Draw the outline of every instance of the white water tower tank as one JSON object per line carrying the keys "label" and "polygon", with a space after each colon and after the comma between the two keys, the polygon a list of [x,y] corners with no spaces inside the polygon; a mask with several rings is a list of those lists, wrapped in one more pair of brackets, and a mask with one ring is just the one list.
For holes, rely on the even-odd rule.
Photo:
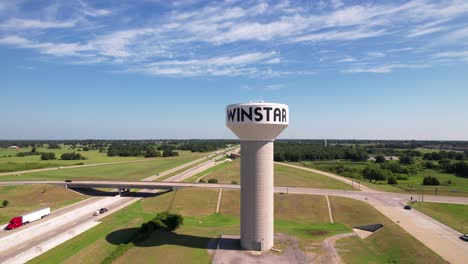
{"label": "white water tower tank", "polygon": [[241,247],[250,250],[266,251],[272,248],[274,243],[274,205],[273,156],[274,140],[289,125],[289,110],[287,105],[281,104],[260,102],[258,103],[246,103],[229,105],[226,109],[226,126],[240,139],[241,145]]}

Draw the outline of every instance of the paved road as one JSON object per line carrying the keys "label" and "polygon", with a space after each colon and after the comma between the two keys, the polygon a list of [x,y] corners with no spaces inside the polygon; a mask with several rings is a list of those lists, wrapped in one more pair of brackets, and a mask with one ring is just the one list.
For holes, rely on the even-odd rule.
{"label": "paved road", "polygon": [[[0,263],[22,263],[43,253],[42,246],[55,240],[59,237],[70,232],[70,230],[80,229],[80,227],[87,223],[94,222],[98,219],[127,206],[141,199],[141,197],[117,197],[91,198],[65,208],[54,211],[50,216],[43,220],[37,221],[28,225],[12,231],[5,231],[0,233]],[[154,180],[202,161],[206,158],[202,158],[156,175],[150,176],[142,181]],[[97,210],[102,207],[109,208],[109,212],[100,216],[92,216],[91,212]],[[182,172],[186,178],[190,177],[199,172],[190,168],[191,173]],[[216,165],[211,159],[194,167],[197,168],[205,164]],[[185,179],[178,174],[166,180]],[[153,193],[159,190],[145,190],[141,192]],[[215,160],[223,155],[214,157]],[[89,228],[93,226],[89,224]],[[213,158],[213,155],[208,156]]]}

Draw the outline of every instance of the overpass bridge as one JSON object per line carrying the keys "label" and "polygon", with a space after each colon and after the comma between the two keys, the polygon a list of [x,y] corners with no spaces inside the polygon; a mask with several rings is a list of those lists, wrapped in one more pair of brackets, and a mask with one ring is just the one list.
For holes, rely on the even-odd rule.
{"label": "overpass bridge", "polygon": [[[45,184],[60,186],[67,188],[114,188],[119,190],[132,189],[137,189],[150,190],[154,189],[167,190],[172,190],[180,188],[199,188],[240,190],[240,185],[230,184],[197,183],[185,182],[170,182],[166,181],[162,182],[144,181],[75,181],[68,182],[64,181],[50,181],[38,180],[36,181],[0,181],[0,186],[30,185]],[[297,187],[274,187],[274,192],[282,194],[297,194],[326,195],[339,196],[362,200],[368,202],[378,199],[380,203],[390,206],[401,206],[410,200],[411,194],[374,191],[361,191],[341,190],[321,189]],[[468,197],[432,196],[424,196],[424,201],[431,202],[451,203],[460,204],[468,204]]]}

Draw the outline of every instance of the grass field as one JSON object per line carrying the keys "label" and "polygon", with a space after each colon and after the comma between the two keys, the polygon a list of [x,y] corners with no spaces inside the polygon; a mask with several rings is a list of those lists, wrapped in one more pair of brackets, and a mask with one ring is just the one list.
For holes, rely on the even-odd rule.
{"label": "grass field", "polygon": [[129,163],[105,165],[79,168],[63,169],[48,171],[23,174],[19,176],[0,176],[0,181],[15,180],[63,180],[67,179],[78,180],[97,180],[101,179],[112,180],[139,180],[148,177],[194,160],[201,156],[193,155],[191,156],[185,156],[177,157],[152,159]]}
{"label": "grass field", "polygon": [[[349,190],[353,190],[353,187],[347,184],[325,176],[311,172],[274,164],[274,182],[275,186],[301,187],[318,188],[330,189]],[[186,180],[192,182],[201,176],[206,175],[203,179],[206,181],[213,178],[218,180],[219,183],[225,183],[229,184],[235,182],[240,184],[240,160],[234,160],[234,161],[221,164],[198,174]]]}
{"label": "grass field", "polygon": [[[423,186],[425,193],[429,195],[467,196],[468,196],[468,179],[466,178],[458,177],[452,174],[433,169],[423,169],[422,167],[418,167],[416,174],[409,175],[408,180],[398,180],[398,185],[388,185],[386,181],[378,181],[374,183],[363,181],[361,179],[361,184],[377,190],[395,192],[407,192],[419,190],[424,177],[430,176],[438,178],[441,183],[439,186]],[[325,171],[329,171],[330,168],[338,166],[340,164],[348,168],[359,170],[363,169],[372,162],[356,162],[337,160],[332,161],[313,161],[295,162],[291,164],[309,167]],[[447,184],[445,183],[451,180],[451,184]]]}
{"label": "grass field", "polygon": [[385,227],[378,231],[371,236],[363,240],[357,237],[345,238],[337,241],[337,246],[340,250],[340,254],[346,263],[430,263],[445,263],[441,258],[421,243],[368,204],[355,200],[338,197],[329,197],[331,203],[334,220],[338,222],[344,223],[349,226],[353,226],[371,224],[383,224]]}
{"label": "grass field", "polygon": [[[166,210],[184,214],[184,225],[174,233],[155,231],[149,239],[131,248],[114,263],[144,263],[150,260],[155,263],[210,263],[210,257],[206,249],[207,242],[221,234],[239,234],[239,191],[223,191],[220,214],[215,213],[218,190],[202,190],[185,188],[140,201],[118,212],[103,219],[101,224],[31,261],[31,263],[99,263],[137,230],[141,223],[153,217],[155,213]],[[371,207],[362,202],[341,198],[331,198],[336,224],[328,224],[328,213],[325,199],[320,196],[296,195],[279,195],[275,196],[275,231],[297,237],[303,250],[317,251],[317,242],[327,236],[335,234],[349,232],[351,227],[358,224],[379,223],[385,224],[385,228],[367,239],[362,241],[356,238],[346,239],[339,243],[339,248],[353,251],[340,251],[346,263],[443,263],[439,257]],[[370,261],[358,262],[368,256]]]}
{"label": "grass field", "polygon": [[425,202],[418,205],[413,206],[413,208],[450,227],[462,233],[468,233],[468,205],[455,204],[435,203],[431,203]]}
{"label": "grass field", "polygon": [[88,197],[66,190],[62,187],[47,185],[35,185],[33,186],[10,186],[0,187],[0,202],[7,199],[10,203],[6,208],[0,208],[0,223],[7,223],[12,217],[22,215],[22,214],[46,207],[51,207],[52,210],[77,202]]}
{"label": "grass field", "polygon": [[[101,153],[97,150],[83,151],[71,150],[66,147],[65,148],[59,149],[36,148],[37,152],[52,152],[56,154],[57,159],[45,161],[41,160],[41,156],[37,155],[21,157],[17,157],[16,154],[23,152],[30,152],[32,148],[28,148],[16,150],[0,148],[0,173],[3,172],[17,171],[53,167],[68,166],[80,164],[93,164],[115,162],[119,162],[139,160],[143,160],[145,157],[111,157],[107,156],[107,153]],[[64,153],[68,153],[69,152],[74,152],[79,153],[87,158],[86,160],[60,160],[60,156]],[[178,151],[180,156],[199,156],[204,155],[201,153],[193,153],[189,151]]]}

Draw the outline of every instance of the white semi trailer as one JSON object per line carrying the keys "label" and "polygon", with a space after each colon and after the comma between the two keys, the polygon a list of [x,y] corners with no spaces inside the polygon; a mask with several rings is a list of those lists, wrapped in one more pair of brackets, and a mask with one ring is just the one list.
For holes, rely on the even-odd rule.
{"label": "white semi trailer", "polygon": [[22,226],[28,223],[41,219],[50,214],[51,211],[50,208],[44,208],[16,217],[12,218],[6,228],[8,230],[14,229]]}

